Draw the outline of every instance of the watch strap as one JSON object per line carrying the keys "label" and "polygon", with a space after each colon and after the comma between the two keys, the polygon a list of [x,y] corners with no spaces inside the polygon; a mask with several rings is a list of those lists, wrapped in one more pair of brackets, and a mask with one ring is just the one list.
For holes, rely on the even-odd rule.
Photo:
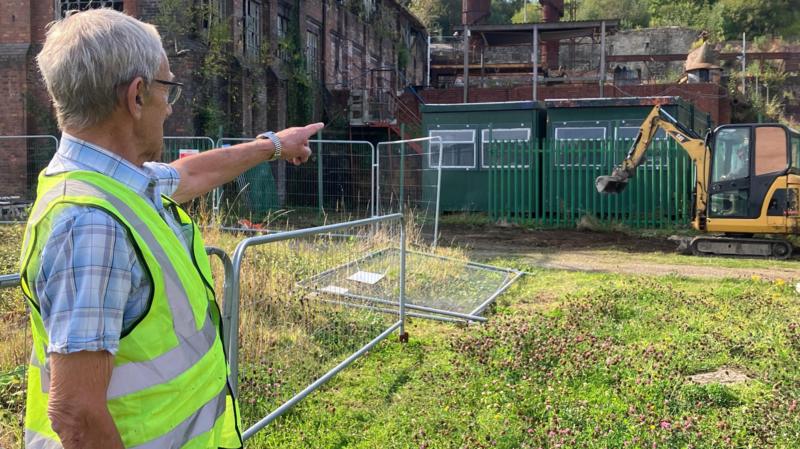
{"label": "watch strap", "polygon": [[271,140],[274,147],[274,151],[272,157],[267,161],[272,161],[279,160],[281,156],[282,152],[282,144],[279,137],[273,131],[269,131],[259,135],[258,138],[267,139]]}

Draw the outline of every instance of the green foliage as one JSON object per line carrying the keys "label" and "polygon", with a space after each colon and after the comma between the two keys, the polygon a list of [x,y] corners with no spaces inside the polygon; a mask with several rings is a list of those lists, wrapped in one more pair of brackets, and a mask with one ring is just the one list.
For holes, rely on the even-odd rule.
{"label": "green foliage", "polygon": [[636,0],[584,0],[579,3],[577,11],[577,20],[619,19],[622,28],[633,28],[644,27],[649,24],[650,16],[646,3]]}
{"label": "green foliage", "polygon": [[292,10],[292,16],[290,20],[286,38],[279,44],[289,59],[286,63],[286,67],[289,73],[289,78],[287,87],[288,93],[287,112],[288,118],[287,125],[292,126],[303,125],[311,121],[313,113],[313,104],[317,87],[308,72],[305,50],[302,44],[300,21],[300,0],[295,0],[295,4]]}
{"label": "green foliage", "polygon": [[[431,34],[435,34],[435,28],[439,26],[439,20],[446,12],[445,6],[444,2],[437,0],[412,0],[409,5],[409,9],[421,22]],[[438,31],[442,31],[440,27]]]}
{"label": "green foliage", "polygon": [[397,66],[398,70],[402,71],[406,69],[408,65],[410,58],[410,51],[404,43],[400,43],[397,48]]}
{"label": "green foliage", "polygon": [[[740,38],[743,31],[751,36],[782,35],[788,37],[800,37],[800,9],[790,0],[769,0],[762,2],[746,0],[649,0],[645,1],[631,0],[581,0],[578,5],[577,16],[578,20],[619,19],[622,28],[670,26],[683,26],[708,31],[714,37],[722,40]],[[453,27],[461,24],[461,2],[457,0],[412,0],[409,8],[422,21],[432,34],[440,33],[444,35],[452,35]],[[528,22],[540,21],[540,3],[533,1],[523,3],[505,0],[491,2],[491,14],[485,23],[494,24],[523,23],[523,7],[527,8]]]}
{"label": "green foliage", "polygon": [[158,29],[164,43],[164,46],[169,55],[175,55],[180,54],[179,42],[192,28],[194,14],[192,8],[187,8],[184,0],[162,0],[159,4],[158,14],[154,18],[153,23]]}
{"label": "green foliage", "polygon": [[510,22],[515,24],[524,23],[533,23],[541,21],[541,6],[537,3],[528,3],[526,2],[522,8],[521,8],[511,17]]}
{"label": "green foliage", "polygon": [[[516,11],[521,10],[519,1],[497,0],[490,3],[490,16],[485,23],[496,24],[521,23],[519,22],[513,22],[513,16],[518,12]],[[530,7],[534,7],[535,9],[539,9],[538,3],[529,0],[527,4]]]}
{"label": "green foliage", "polygon": [[[740,106],[733,118],[735,122],[743,123],[762,122],[785,122],[784,111],[784,106],[788,100],[791,100],[791,92],[782,88],[788,76],[782,66],[765,61],[757,61],[748,65],[744,73],[747,80],[746,94],[743,99],[746,107]],[[728,89],[731,94],[741,98],[741,85],[743,72],[738,64],[733,64],[729,69]],[[758,47],[759,40],[755,40],[754,48]]]}
{"label": "green foliage", "polygon": [[650,21],[649,26],[678,26],[709,30],[713,23],[713,7],[716,0],[681,0],[677,1],[663,0],[649,0],[648,5],[648,9],[650,16]]}
{"label": "green foliage", "polygon": [[6,410],[15,414],[19,414],[24,410],[25,400],[25,386],[26,366],[20,365],[7,372],[0,373],[0,410]]}
{"label": "green foliage", "polygon": [[793,25],[797,17],[797,6],[790,0],[768,0],[756,2],[745,0],[721,0],[715,5],[714,12],[717,26],[715,30],[722,39],[736,39],[741,37],[742,31],[751,36],[775,35],[781,30]]}
{"label": "green foliage", "polygon": [[201,87],[202,97],[195,110],[200,124],[200,129],[203,135],[214,136],[220,134],[220,130],[231,129],[230,119],[221,106],[219,92],[222,85],[228,80],[229,74],[228,70],[231,62],[230,47],[232,43],[230,29],[226,23],[212,16],[204,40],[207,47],[199,73],[202,80]]}

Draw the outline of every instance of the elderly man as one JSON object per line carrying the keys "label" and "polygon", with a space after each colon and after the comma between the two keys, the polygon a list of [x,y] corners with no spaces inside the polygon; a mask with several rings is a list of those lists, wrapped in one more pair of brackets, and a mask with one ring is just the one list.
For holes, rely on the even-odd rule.
{"label": "elderly man", "polygon": [[323,127],[321,123],[264,134],[263,138],[232,147],[213,150],[168,164],[153,162],[160,159],[164,123],[180,93],[155,28],[116,11],[101,9],[74,14],[50,26],[38,63],[56,110],[63,136],[58,152],[40,177],[38,196],[28,223],[22,254],[22,286],[31,307],[33,351],[29,372],[25,437],[28,448],[102,449],[137,448],[237,448],[242,446],[237,405],[227,381],[227,371],[209,265],[198,229],[179,205],[235,178],[239,174],[265,160],[283,159],[298,164],[309,158],[308,138]]}

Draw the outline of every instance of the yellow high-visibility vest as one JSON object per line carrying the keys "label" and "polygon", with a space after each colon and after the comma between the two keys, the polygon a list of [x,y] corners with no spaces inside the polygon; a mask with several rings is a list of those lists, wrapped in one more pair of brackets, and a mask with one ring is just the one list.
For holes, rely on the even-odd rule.
{"label": "yellow high-visibility vest", "polygon": [[97,208],[106,212],[124,227],[152,282],[151,300],[146,313],[132,329],[121,337],[107,394],[108,408],[126,448],[149,449],[180,448],[242,448],[238,405],[227,382],[229,370],[225,357],[220,328],[220,313],[215,301],[209,260],[198,228],[186,213],[169,198],[163,197],[164,204],[179,218],[181,226],[190,226],[194,233],[189,253],[158,213],[147,200],[114,179],[96,172],[74,171],[53,176],[40,175],[37,197],[28,222],[21,257],[21,286],[30,306],[33,346],[28,378],[25,438],[27,448],[46,449],[62,448],[59,438],[52,429],[47,413],[50,376],[47,348],[48,342],[34,286],[40,264],[39,257],[50,232],[52,221],[64,207],[79,205]]}

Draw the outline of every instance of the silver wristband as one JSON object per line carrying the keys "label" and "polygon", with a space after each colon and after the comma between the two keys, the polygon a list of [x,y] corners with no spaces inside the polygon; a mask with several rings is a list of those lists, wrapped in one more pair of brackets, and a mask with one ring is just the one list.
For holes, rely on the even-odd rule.
{"label": "silver wristband", "polygon": [[280,139],[274,132],[269,131],[259,135],[258,138],[267,138],[272,141],[274,148],[273,156],[266,161],[272,161],[279,160],[281,157],[282,149],[282,145]]}

